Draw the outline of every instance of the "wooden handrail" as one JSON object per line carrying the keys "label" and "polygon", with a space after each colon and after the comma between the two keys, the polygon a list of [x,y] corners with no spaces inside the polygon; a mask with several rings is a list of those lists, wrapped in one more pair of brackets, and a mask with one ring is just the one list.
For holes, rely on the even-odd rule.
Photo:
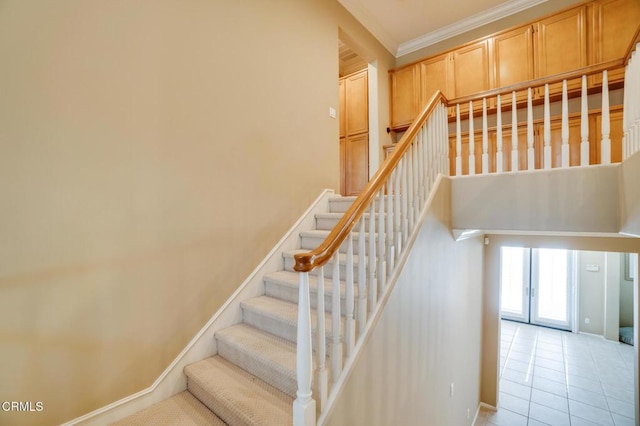
{"label": "wooden handrail", "polygon": [[327,237],[316,249],[308,252],[296,254],[294,270],[301,272],[308,272],[327,263],[336,252],[367,209],[377,194],[386,182],[424,123],[441,100],[446,104],[447,100],[441,92],[437,91],[420,114],[407,130],[392,152],[378,170]]}
{"label": "wooden handrail", "polygon": [[539,87],[547,84],[562,83],[563,80],[568,80],[580,78],[584,75],[591,75],[601,73],[605,70],[610,70],[624,67],[625,63],[624,57],[620,59],[614,60],[598,64],[580,68],[576,70],[562,73],[551,76],[534,79],[504,87],[485,91],[470,95],[449,100],[448,106],[453,106],[466,103],[470,101],[478,101],[484,98],[494,97],[498,95],[510,94],[514,91],[517,92],[532,87]]}

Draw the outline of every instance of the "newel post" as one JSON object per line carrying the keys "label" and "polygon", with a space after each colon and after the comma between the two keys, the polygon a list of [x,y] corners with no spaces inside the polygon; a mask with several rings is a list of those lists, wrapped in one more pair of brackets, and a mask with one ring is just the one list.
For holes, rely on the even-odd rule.
{"label": "newel post", "polygon": [[294,426],[312,426],[316,425],[316,405],[315,401],[312,397],[312,377],[313,373],[312,352],[311,327],[311,314],[309,288],[309,276],[308,272],[300,272],[297,336],[297,357],[296,361],[297,381],[298,388],[297,393],[297,397],[293,404],[293,422]]}

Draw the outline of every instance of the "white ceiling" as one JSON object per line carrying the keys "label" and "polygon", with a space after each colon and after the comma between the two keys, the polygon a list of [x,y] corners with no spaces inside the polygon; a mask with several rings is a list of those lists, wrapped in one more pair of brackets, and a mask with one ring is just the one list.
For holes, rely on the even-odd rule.
{"label": "white ceiling", "polygon": [[338,0],[342,5],[352,14],[391,52],[398,57],[513,14],[549,0],[380,0]]}

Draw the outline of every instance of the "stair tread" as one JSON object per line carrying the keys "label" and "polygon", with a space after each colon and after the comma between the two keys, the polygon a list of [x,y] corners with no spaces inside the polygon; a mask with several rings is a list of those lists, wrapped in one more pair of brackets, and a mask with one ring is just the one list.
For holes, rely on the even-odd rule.
{"label": "stair tread", "polygon": [[240,349],[246,354],[252,358],[258,360],[276,370],[280,373],[289,377],[295,379],[296,375],[296,347],[295,343],[260,330],[244,323],[240,323],[226,328],[215,333],[216,339],[221,340]]}
{"label": "stair tread", "polygon": [[157,403],[145,409],[114,423],[115,426],[167,425],[204,426],[208,425],[219,426],[227,425],[207,407],[188,391],[184,391],[176,395],[163,401]]}
{"label": "stair tread", "polygon": [[292,410],[293,398],[280,391],[235,365],[219,356],[214,356],[185,367],[185,373],[188,377],[188,387],[204,404],[217,413],[222,420],[230,424],[236,423],[250,425],[292,425]]}

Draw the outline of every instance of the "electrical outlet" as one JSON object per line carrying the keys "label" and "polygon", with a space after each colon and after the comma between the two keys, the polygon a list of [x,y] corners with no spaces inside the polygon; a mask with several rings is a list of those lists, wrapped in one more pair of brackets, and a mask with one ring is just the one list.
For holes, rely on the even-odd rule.
{"label": "electrical outlet", "polygon": [[590,322],[590,318],[586,317],[584,319],[585,324],[589,324]]}

